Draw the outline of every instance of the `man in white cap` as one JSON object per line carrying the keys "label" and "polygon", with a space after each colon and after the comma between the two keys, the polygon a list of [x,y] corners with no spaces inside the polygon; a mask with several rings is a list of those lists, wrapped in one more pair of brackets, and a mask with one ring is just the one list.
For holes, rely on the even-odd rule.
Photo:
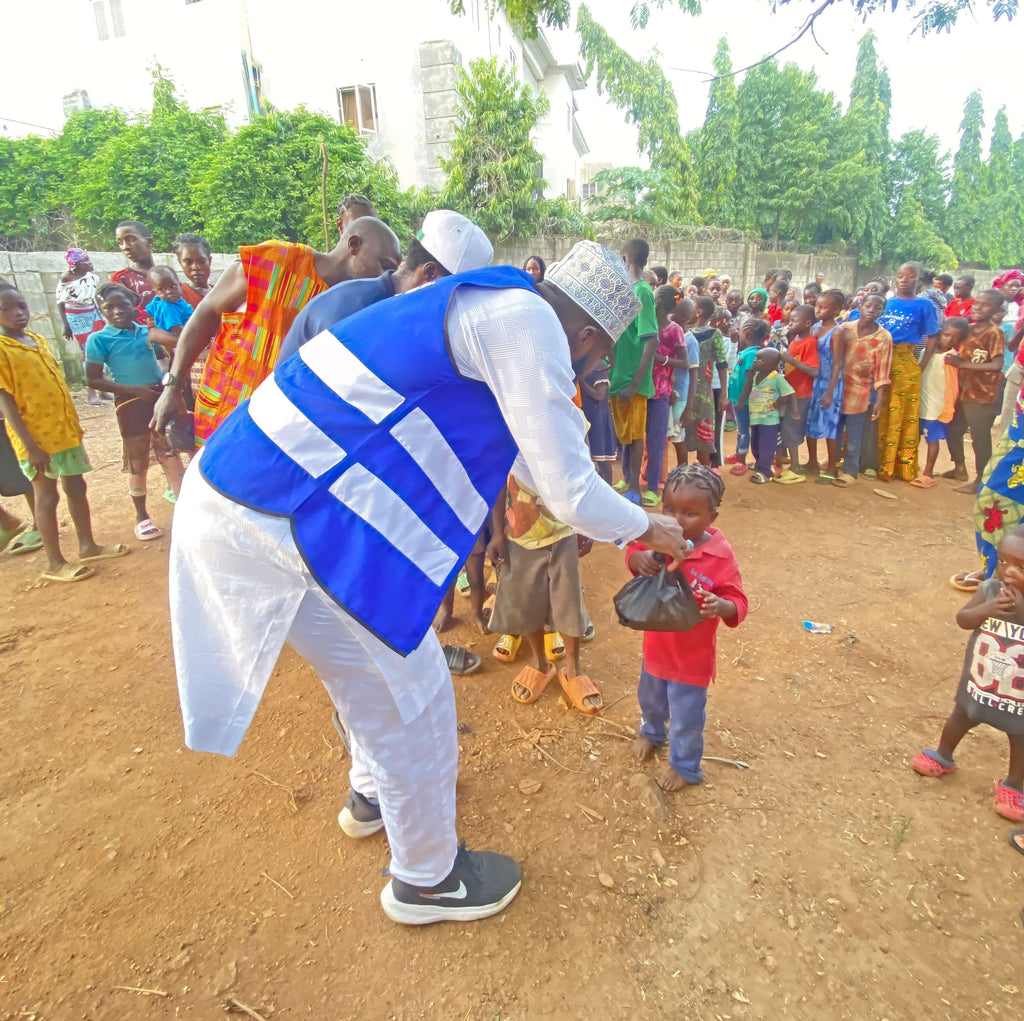
{"label": "man in white cap", "polygon": [[309,246],[273,240],[239,248],[239,260],[227,269],[200,303],[179,336],[170,370],[162,378],[164,389],[155,406],[152,425],[160,432],[174,419],[187,414],[183,393],[193,364],[204,350],[210,349],[205,362],[202,386],[196,396],[195,435],[203,443],[241,401],[250,395],[275,366],[280,345],[297,314],[310,299],[341,281],[379,277],[384,271],[397,268],[402,255],[397,237],[382,221],[371,217],[362,217],[347,224],[337,246],[327,254],[313,251]]}
{"label": "man in white cap", "polygon": [[448,275],[485,268],[493,258],[493,248],[485,233],[463,215],[451,210],[436,210],[427,214],[415,239],[409,244],[405,258],[397,270],[386,270],[379,278],[372,280],[351,280],[335,285],[311,300],[297,316],[282,344],[278,362],[292,355],[303,343],[363,308],[389,297],[405,292]]}
{"label": "man in white cap", "polygon": [[602,541],[642,539],[648,546],[682,558],[687,545],[674,518],[651,515],[619,498],[596,474],[585,445],[583,420],[574,404],[574,364],[584,365],[607,353],[638,307],[622,261],[602,245],[582,241],[537,286],[519,269],[496,267],[454,275],[365,309],[304,343],[228,418],[189,468],[177,505],[170,568],[172,630],[187,745],[198,750],[235,754],[285,642],[315,667],[370,773],[366,790],[376,796],[391,848],[390,880],[380,895],[387,916],[407,924],[482,918],[502,910],[520,888],[521,870],[507,855],[467,851],[455,835],[455,792],[458,753],[454,693],[431,621],[511,468],[536,492],[559,519]]}

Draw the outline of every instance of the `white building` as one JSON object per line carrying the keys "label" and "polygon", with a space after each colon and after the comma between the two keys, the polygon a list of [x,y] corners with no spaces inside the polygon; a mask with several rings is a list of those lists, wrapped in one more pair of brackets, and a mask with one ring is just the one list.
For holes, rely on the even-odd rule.
{"label": "white building", "polygon": [[8,58],[0,63],[0,116],[55,127],[64,123],[66,105],[118,106],[131,110],[147,110],[151,101],[151,68],[158,63],[173,79],[181,95],[194,107],[223,107],[230,122],[239,124],[258,114],[261,102],[286,110],[301,104],[351,124],[367,139],[370,153],[391,159],[403,187],[444,183],[436,161],[453,135],[455,68],[492,55],[515,67],[519,79],[548,94],[550,111],[536,134],[549,196],[578,194],[580,159],[588,150],[576,119],[575,92],[584,87],[573,35],[557,33],[524,42],[501,15],[489,18],[483,0],[466,0],[466,15],[452,16],[448,0],[396,0],[380,6],[307,0],[37,0],[5,8],[5,36],[47,40],[46,72],[31,74],[31,88],[25,87],[24,69]]}

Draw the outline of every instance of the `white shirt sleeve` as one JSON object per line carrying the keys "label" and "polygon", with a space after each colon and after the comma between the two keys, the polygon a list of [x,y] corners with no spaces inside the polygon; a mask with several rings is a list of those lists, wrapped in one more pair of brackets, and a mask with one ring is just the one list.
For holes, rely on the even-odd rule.
{"label": "white shirt sleeve", "polygon": [[579,532],[600,541],[633,540],[645,532],[649,523],[645,511],[621,497],[597,475],[585,442],[585,419],[572,401],[575,391],[568,341],[552,308],[536,294],[516,287],[498,290],[467,287],[455,291],[447,322],[448,339],[455,366],[462,375],[483,382],[492,390],[520,453],[511,472],[541,496],[551,513]]}

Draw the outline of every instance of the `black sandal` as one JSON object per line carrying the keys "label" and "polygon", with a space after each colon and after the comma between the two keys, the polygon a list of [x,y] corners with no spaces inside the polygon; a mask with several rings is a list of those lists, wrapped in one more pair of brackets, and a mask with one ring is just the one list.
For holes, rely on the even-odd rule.
{"label": "black sandal", "polygon": [[449,671],[454,675],[466,675],[474,673],[481,666],[481,658],[463,647],[459,646],[444,645],[443,650]]}

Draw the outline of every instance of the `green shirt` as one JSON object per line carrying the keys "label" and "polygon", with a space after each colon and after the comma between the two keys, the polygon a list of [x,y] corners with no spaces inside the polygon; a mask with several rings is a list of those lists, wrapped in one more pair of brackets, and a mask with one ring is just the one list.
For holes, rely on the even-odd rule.
{"label": "green shirt", "polygon": [[777,405],[779,399],[794,393],[792,386],[779,374],[773,371],[761,380],[754,379],[749,396],[749,416],[751,425],[779,425],[780,417]]}
{"label": "green shirt", "polygon": [[[624,331],[614,346],[614,361],[609,374],[609,393],[612,397],[630,384],[640,364],[646,338],[651,337],[657,338],[658,328],[653,291],[645,281],[641,280],[634,284],[634,291],[641,303],[641,310],[635,319]],[[653,381],[653,359],[637,390],[638,395],[653,399],[655,392]]]}

